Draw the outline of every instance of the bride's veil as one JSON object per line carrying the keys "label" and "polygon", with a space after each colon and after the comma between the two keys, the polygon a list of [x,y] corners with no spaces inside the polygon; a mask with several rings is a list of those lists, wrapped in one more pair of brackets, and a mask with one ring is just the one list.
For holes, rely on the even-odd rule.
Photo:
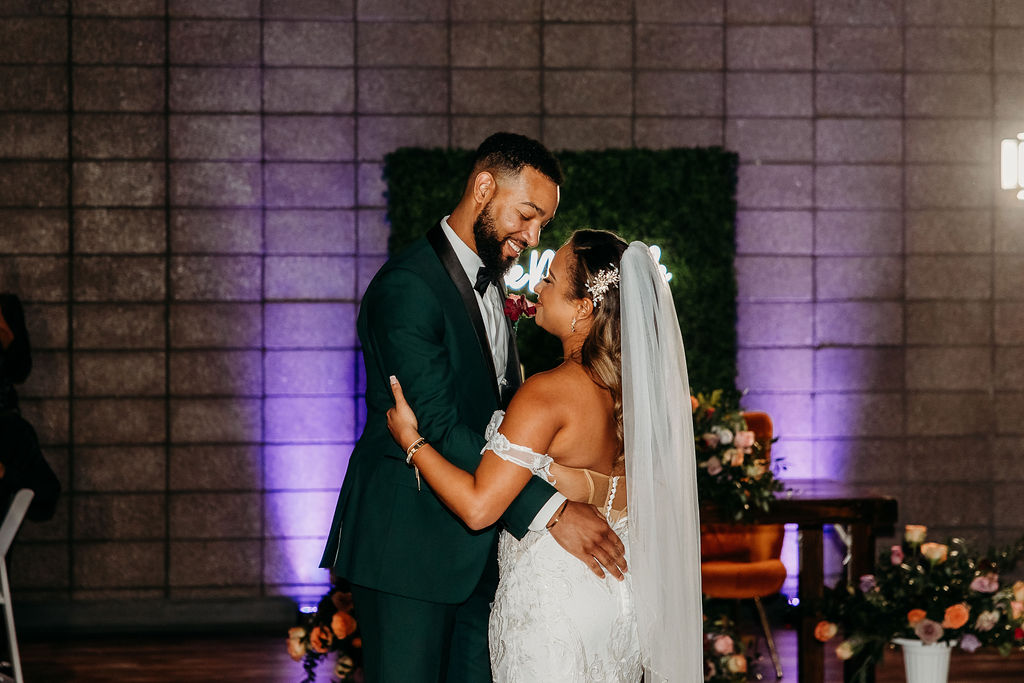
{"label": "bride's veil", "polygon": [[696,484],[695,447],[685,353],[671,292],[646,244],[637,241],[630,244],[620,262],[620,298],[624,440],[629,512],[630,571],[633,578],[637,622],[646,682],[703,682],[699,517]]}

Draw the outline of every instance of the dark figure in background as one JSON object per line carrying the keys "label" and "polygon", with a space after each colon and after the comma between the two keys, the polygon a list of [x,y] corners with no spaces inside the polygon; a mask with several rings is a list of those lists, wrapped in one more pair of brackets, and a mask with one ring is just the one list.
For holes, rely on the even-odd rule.
{"label": "dark figure in background", "polygon": [[32,425],[21,416],[15,384],[23,383],[31,372],[32,364],[30,344],[21,303],[16,295],[3,292],[0,296],[0,513],[5,513],[15,493],[22,488],[32,489],[35,493],[27,514],[28,519],[45,522],[53,517],[61,488],[59,481],[42,454],[36,433]]}

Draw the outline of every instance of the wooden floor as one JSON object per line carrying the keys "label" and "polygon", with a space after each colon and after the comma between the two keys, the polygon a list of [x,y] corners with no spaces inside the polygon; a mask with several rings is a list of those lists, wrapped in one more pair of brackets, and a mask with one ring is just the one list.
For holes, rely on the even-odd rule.
{"label": "wooden floor", "polygon": [[[61,642],[24,642],[21,647],[25,678],[28,683],[45,683],[117,681],[124,683],[151,683],[217,681],[249,681],[293,683],[302,679],[302,667],[287,656],[283,634],[281,638],[261,636],[242,637],[102,639]],[[1005,659],[994,653],[978,653],[971,655],[958,651],[953,656],[949,683],[1024,683],[1024,654]],[[784,670],[784,680],[796,682],[796,637],[792,630],[780,630],[776,633]],[[878,669],[877,683],[904,683],[904,674],[898,649],[888,653],[884,665]],[[840,669],[830,657],[827,683],[838,683],[841,679]],[[330,681],[329,668],[325,662],[317,681]],[[774,675],[766,665],[764,681],[774,681]]]}

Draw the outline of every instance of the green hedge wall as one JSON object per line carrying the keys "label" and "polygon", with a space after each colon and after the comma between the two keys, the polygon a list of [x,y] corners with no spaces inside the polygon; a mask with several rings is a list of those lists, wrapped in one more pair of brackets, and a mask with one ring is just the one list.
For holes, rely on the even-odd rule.
{"label": "green hedge wall", "polygon": [[[690,379],[694,392],[719,388],[734,391],[736,372],[736,283],[733,265],[737,155],[718,148],[656,150],[636,149],[558,153],[566,176],[556,217],[543,232],[539,249],[557,249],[577,227],[610,229],[629,241],[638,239],[662,247],[661,261],[673,275],[670,282],[687,350]],[[423,234],[458,203],[469,174],[473,152],[469,150],[402,148],[385,157],[389,220],[392,227],[389,246],[393,254]],[[528,374],[555,366],[560,360],[560,344],[525,320],[518,328],[521,355]]]}

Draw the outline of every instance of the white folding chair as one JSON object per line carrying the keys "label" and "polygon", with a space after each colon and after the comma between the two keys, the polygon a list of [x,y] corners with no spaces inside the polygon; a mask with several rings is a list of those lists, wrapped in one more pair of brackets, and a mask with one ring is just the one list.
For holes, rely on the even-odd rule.
{"label": "white folding chair", "polygon": [[16,637],[15,626],[6,563],[6,557],[15,537],[24,518],[34,494],[31,489],[21,489],[15,496],[0,527],[0,599],[2,603],[8,638],[9,651],[16,683],[24,683]]}

